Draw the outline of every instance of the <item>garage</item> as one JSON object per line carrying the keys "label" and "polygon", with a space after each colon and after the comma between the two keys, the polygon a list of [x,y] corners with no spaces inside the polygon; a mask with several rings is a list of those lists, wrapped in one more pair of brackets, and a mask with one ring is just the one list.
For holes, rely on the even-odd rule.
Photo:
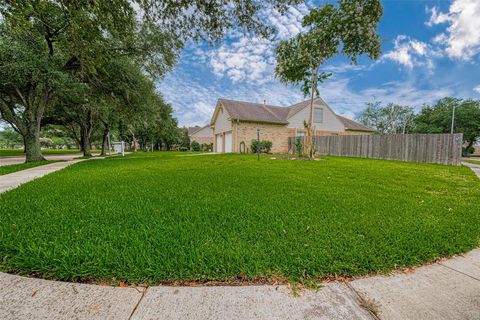
{"label": "garage", "polygon": [[225,141],[224,145],[225,147],[225,153],[231,153],[232,151],[232,132],[228,132],[230,133],[225,133],[224,137]]}
{"label": "garage", "polygon": [[218,134],[214,137],[216,137],[216,141],[215,139],[216,145],[216,152],[219,153],[223,153],[223,143],[222,134]]}

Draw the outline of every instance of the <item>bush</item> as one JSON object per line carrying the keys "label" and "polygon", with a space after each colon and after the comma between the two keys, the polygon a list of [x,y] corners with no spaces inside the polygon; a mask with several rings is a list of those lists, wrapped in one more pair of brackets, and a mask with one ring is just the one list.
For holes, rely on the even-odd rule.
{"label": "bush", "polygon": [[[273,145],[271,141],[267,140],[263,140],[261,141],[260,142],[260,152],[263,153],[270,153],[272,146]],[[256,140],[252,140],[251,145],[252,154],[253,153],[257,153],[258,151],[258,141]]]}
{"label": "bush", "polygon": [[262,141],[261,142],[261,148],[262,152],[269,153],[270,153],[272,146],[272,142],[268,140],[264,140]]}
{"label": "bush", "polygon": [[183,146],[179,148],[179,151],[187,151],[190,149],[188,148]]}
{"label": "bush", "polygon": [[299,156],[301,156],[303,151],[303,145],[302,138],[298,137],[297,136],[295,143],[295,148],[298,155]]}
{"label": "bush", "polygon": [[201,150],[201,146],[200,145],[197,141],[193,141],[193,143],[192,141],[190,147],[192,151],[199,151]]}
{"label": "bush", "polygon": [[201,151],[207,152],[211,152],[213,149],[213,143],[208,144],[204,143],[202,144],[201,145]]}

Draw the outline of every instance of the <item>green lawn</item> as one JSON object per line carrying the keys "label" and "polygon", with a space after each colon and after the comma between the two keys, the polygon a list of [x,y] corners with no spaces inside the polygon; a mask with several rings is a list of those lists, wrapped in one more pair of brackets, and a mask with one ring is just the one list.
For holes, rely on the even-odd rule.
{"label": "green lawn", "polygon": [[8,165],[4,166],[0,166],[0,176],[19,171],[31,168],[48,164],[55,162],[59,162],[57,161],[36,161],[38,162],[33,162],[17,164]]}
{"label": "green lawn", "polygon": [[[80,149],[44,149],[46,150],[42,150],[42,154],[47,155],[52,155],[71,154],[80,153]],[[13,156],[23,156],[24,154],[23,149],[1,149],[0,147],[0,157]],[[92,153],[99,152],[101,152],[101,150],[92,150]]]}
{"label": "green lawn", "polygon": [[255,155],[219,155],[179,157],[173,153],[132,154],[126,157],[82,162],[0,195],[0,270],[64,280],[85,281],[123,281],[152,284],[161,282],[280,278],[288,280],[317,279],[333,275],[360,275],[420,264],[444,256],[467,251],[480,244],[480,181],[469,168],[390,161],[328,157],[326,161],[257,160]]}

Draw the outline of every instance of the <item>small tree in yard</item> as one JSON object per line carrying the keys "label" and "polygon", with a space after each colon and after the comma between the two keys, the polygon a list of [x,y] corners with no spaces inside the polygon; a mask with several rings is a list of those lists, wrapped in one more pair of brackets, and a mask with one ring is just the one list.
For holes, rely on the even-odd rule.
{"label": "small tree in yard", "polygon": [[303,24],[306,31],[289,40],[280,42],[276,50],[277,64],[275,70],[275,75],[282,83],[301,85],[301,89],[305,96],[310,95],[310,109],[307,124],[307,134],[306,141],[307,153],[312,157],[312,140],[313,104],[314,98],[318,91],[318,85],[331,75],[320,70],[321,66],[329,59],[339,54],[340,50],[350,59],[352,63],[356,63],[358,55],[366,54],[373,59],[377,59],[380,55],[380,39],[376,32],[377,26],[383,13],[382,7],[379,0],[338,0],[338,8],[331,4],[327,4],[321,8],[311,10],[310,14],[304,17]]}
{"label": "small tree in yard", "polygon": [[201,146],[197,141],[193,141],[192,140],[191,145],[190,147],[192,151],[201,151]]}

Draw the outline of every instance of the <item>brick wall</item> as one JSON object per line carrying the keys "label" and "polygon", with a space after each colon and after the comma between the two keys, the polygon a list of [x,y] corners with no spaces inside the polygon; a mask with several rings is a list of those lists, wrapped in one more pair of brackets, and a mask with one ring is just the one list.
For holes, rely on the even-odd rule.
{"label": "brick wall", "polygon": [[[240,152],[240,143],[244,140],[247,153],[252,151],[250,150],[251,141],[257,139],[257,128],[260,128],[260,140],[268,140],[272,141],[272,148],[271,152],[276,153],[288,153],[288,138],[296,135],[296,129],[287,127],[286,125],[280,125],[263,123],[245,122],[232,123],[233,124],[233,152]],[[371,134],[370,132],[354,131],[346,131],[342,132],[336,131],[321,131],[317,130],[314,135],[354,135]]]}
{"label": "brick wall", "polygon": [[233,130],[234,131],[233,152],[240,152],[240,143],[244,140],[247,152],[251,152],[250,146],[252,141],[257,139],[257,128],[260,129],[260,140],[268,140],[272,141],[272,148],[271,152],[277,153],[282,152],[288,152],[288,137],[294,134],[294,129],[287,128],[286,125],[279,125],[263,123],[243,122],[235,123]]}

